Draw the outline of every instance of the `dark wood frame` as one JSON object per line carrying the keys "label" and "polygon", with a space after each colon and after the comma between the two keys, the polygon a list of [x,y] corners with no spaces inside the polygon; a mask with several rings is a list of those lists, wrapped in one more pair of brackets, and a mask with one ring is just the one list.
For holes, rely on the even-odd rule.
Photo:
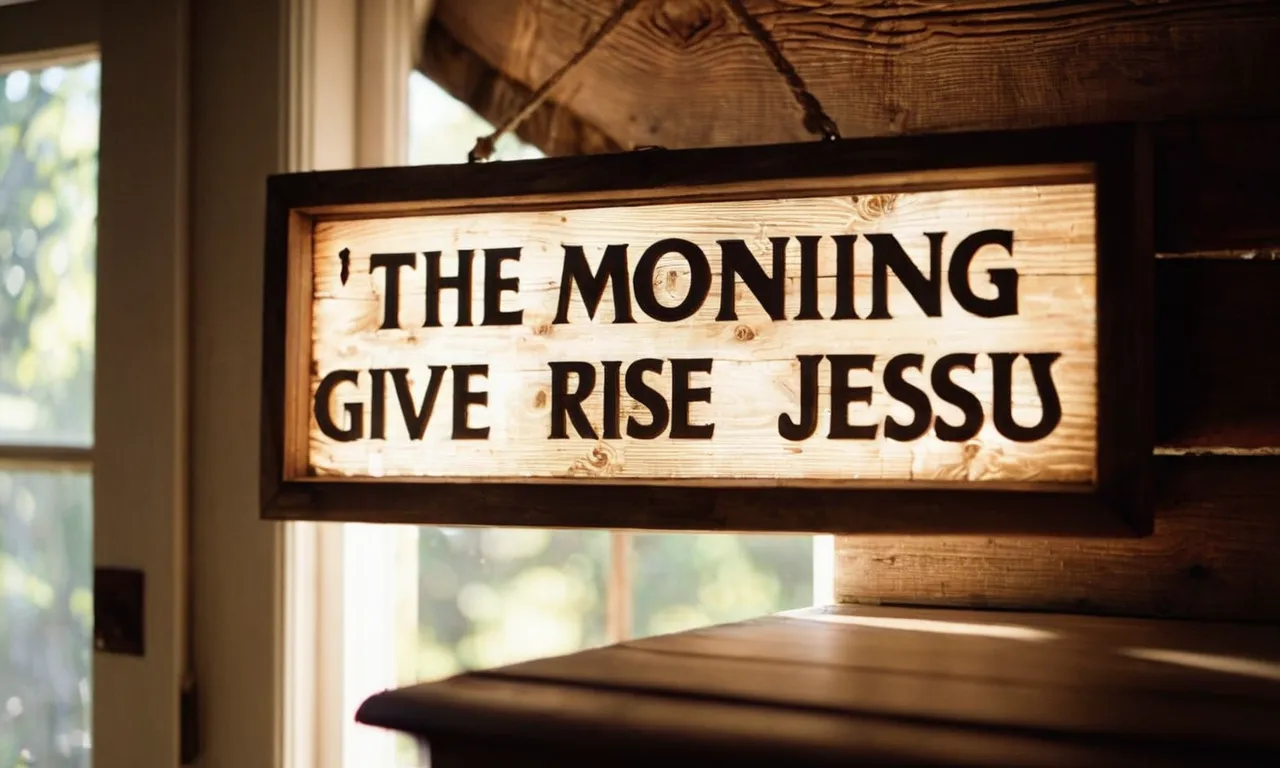
{"label": "dark wood frame", "polygon": [[[464,166],[414,167],[288,174],[270,177],[267,187],[261,454],[261,516],[268,519],[382,522],[453,525],[867,533],[1019,533],[1041,535],[1143,535],[1151,532],[1150,470],[1153,440],[1153,221],[1151,195],[1151,153],[1146,128],[1114,125],[676,151],[661,150]],[[288,335],[291,229],[305,238],[311,217],[402,215],[424,202],[465,205],[467,211],[575,205],[564,196],[627,193],[629,203],[655,202],[670,189],[759,182],[817,181],[843,176],[1072,164],[1091,163],[1097,184],[1098,295],[1098,482],[1094,492],[839,488],[746,488],[591,484],[285,481]]]}

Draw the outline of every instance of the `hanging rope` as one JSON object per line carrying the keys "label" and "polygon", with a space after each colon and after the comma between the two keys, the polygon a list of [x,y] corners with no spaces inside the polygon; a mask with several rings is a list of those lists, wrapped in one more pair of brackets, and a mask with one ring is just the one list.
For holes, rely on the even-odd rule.
{"label": "hanging rope", "polygon": [[815,135],[822,136],[824,140],[836,140],[840,138],[839,130],[834,120],[826,114],[816,96],[810,92],[795,68],[778,47],[765,27],[746,9],[741,0],[724,0],[730,8],[735,13],[742,24],[765,51],[778,74],[784,79],[796,100],[804,112],[804,127]]}
{"label": "hanging rope", "polygon": [[[817,97],[809,91],[803,80],[764,27],[746,8],[740,0],[724,0],[749,33],[761,46],[777,72],[784,80],[804,113],[804,127],[825,140],[835,140],[841,138],[836,123],[823,109]],[[639,4],[641,0],[622,0],[615,10],[588,39],[580,50],[546,80],[516,113],[502,123],[490,135],[478,137],[475,145],[468,156],[468,161],[472,163],[488,160],[495,150],[497,141],[505,134],[518,128],[545,100],[553,88],[575,67]]]}
{"label": "hanging rope", "polygon": [[507,132],[515,129],[542,104],[549,93],[562,79],[565,75],[585,58],[606,35],[610,32],[639,4],[640,0],[623,0],[616,9],[584,44],[583,48],[566,62],[539,87],[520,110],[500,125],[490,135],[479,137],[468,158],[472,163],[489,159],[494,151],[498,139]]}

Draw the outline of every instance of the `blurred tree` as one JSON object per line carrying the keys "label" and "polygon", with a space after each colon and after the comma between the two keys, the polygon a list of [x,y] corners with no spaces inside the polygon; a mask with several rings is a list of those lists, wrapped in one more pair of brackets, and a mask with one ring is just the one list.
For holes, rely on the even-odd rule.
{"label": "blurred tree", "polygon": [[784,610],[810,606],[813,598],[813,541],[811,536],[787,535],[710,534],[665,533],[632,535],[633,636],[640,637],[681,631],[717,624],[738,621]]}
{"label": "blurred tree", "polygon": [[[93,61],[32,71],[16,70],[0,73],[0,444],[92,444],[96,203],[99,90],[99,65]],[[0,472],[0,768],[31,765],[86,768],[89,764],[92,596],[92,498],[90,477],[82,472]]]}
{"label": "blurred tree", "polygon": [[567,653],[606,642],[605,614],[608,549],[608,532],[575,530],[426,528],[420,531],[419,611],[420,621],[418,676],[425,679],[443,677],[466,669],[490,667],[545,656]]}

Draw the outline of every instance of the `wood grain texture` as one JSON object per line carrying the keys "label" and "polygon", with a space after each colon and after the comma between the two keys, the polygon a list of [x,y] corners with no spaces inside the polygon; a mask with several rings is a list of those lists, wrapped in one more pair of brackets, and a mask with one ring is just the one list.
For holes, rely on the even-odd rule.
{"label": "wood grain texture", "polygon": [[[452,96],[470,107],[491,124],[499,125],[518,110],[532,93],[531,88],[504,75],[457,41],[442,24],[430,23],[424,31],[417,64],[418,69]],[[551,156],[588,154],[617,151],[623,148],[606,134],[550,100],[537,109],[513,131],[517,136]]]}
{"label": "wood grain texture", "polygon": [[[748,0],[747,7],[770,32],[847,137],[1121,121],[1277,114],[1280,84],[1261,63],[1272,58],[1272,41],[1280,32],[1280,7],[1267,0],[1180,0],[1175,2],[971,0],[929,4],[884,3],[877,0],[840,0],[818,4],[801,0]],[[551,97],[625,147],[654,144],[671,148],[781,142],[813,138],[801,126],[801,112],[761,49],[718,0],[662,0],[644,4],[605,39]],[[505,76],[527,86],[536,86],[580,48],[582,42],[612,10],[613,4],[586,0],[439,0],[434,20],[456,41]]]}
{"label": "wood grain texture", "polygon": [[981,731],[940,724],[873,717],[853,719],[842,713],[744,705],[740,702],[664,696],[642,696],[630,691],[469,676],[437,686],[389,691],[366,700],[358,716],[361,722],[413,734],[430,746],[433,768],[506,768],[514,764],[553,768],[596,768],[601,765],[643,768],[657,764],[728,764],[758,768],[791,765],[843,767],[852,764],[887,766],[993,765],[1048,766],[1113,766],[1170,764],[1176,753],[1149,745],[1090,745],[1077,742],[1047,741],[1038,734]]}
{"label": "wood grain texture", "polygon": [[837,538],[837,596],[839,601],[1002,609],[1019,609],[1187,618],[1280,621],[1280,571],[1275,566],[1275,552],[1280,549],[1280,459],[1273,457],[1197,457],[1163,457],[1156,461],[1156,509],[1154,534],[1146,539],[1124,541],[1071,538],[920,536],[898,538],[851,536]]}
{"label": "wood grain texture", "polygon": [[[1146,132],[1131,126],[1096,126],[994,134],[964,134],[674,152],[635,153],[464,166],[375,169],[282,175],[269,179],[268,256],[265,263],[263,366],[263,516],[279,519],[369,520],[457,525],[514,525],[702,530],[1021,532],[1056,535],[1134,535],[1150,529],[1145,491],[1150,451],[1149,322],[1150,268],[1149,215],[1140,194]],[[1098,360],[1110,360],[1098,389],[1099,431],[1096,490],[1062,494],[1064,488],[1008,494],[1004,483],[970,484],[960,498],[932,487],[909,491],[861,488],[856,497],[831,488],[686,488],[593,483],[586,485],[346,482],[320,478],[288,479],[280,429],[291,402],[309,399],[309,391],[287,390],[282,368],[289,317],[281,298],[291,283],[287,255],[288,211],[297,211],[326,226],[338,221],[415,215],[574,210],[621,203],[630,206],[839,194],[871,194],[890,188],[901,194],[974,188],[1079,183],[1081,176],[1061,177],[1064,168],[1078,174],[1082,164],[1091,165],[1097,181]]]}
{"label": "wood grain texture", "polygon": [[783,663],[855,671],[865,670],[933,677],[950,677],[996,685],[1084,688],[1119,693],[1134,690],[1172,695],[1229,696],[1280,705],[1280,688],[1245,674],[1225,675],[1213,667],[1135,663],[1135,656],[1121,650],[1140,649],[1277,662],[1278,629],[1272,626],[1037,613],[952,609],[908,608],[846,604],[799,609],[739,622],[624,642],[619,648],[661,659],[670,656]]}
{"label": "wood grain texture", "polygon": [[[489,393],[487,406],[473,410],[473,424],[490,428],[487,440],[453,440],[447,412],[433,416],[421,440],[411,440],[389,385],[385,440],[369,440],[371,406],[368,380],[336,390],[328,409],[337,417],[354,404],[365,414],[364,438],[348,442],[325,435],[311,415],[309,465],[319,477],[472,479],[703,480],[790,482],[905,482],[1090,483],[1094,480],[1097,401],[1094,194],[1092,184],[866,195],[318,222],[313,235],[315,273],[310,399],[316,400],[322,379],[336,369],[409,368],[413,402],[422,402],[427,365],[488,365],[488,376],[475,387]],[[871,404],[850,409],[852,423],[912,422],[914,411],[885,391],[884,365],[893,354],[922,354],[925,372],[944,354],[978,353],[977,369],[951,377],[981,401],[987,420],[975,441],[945,443],[929,434],[910,441],[826,439],[832,400],[825,380],[818,385],[818,433],[798,443],[779,437],[778,414],[797,416],[800,397],[799,355],[876,354],[876,370],[852,381],[872,386]],[[710,359],[715,367],[690,383],[711,388],[710,402],[692,404],[691,422],[716,426],[710,440],[604,438],[602,385],[598,381],[583,408],[600,440],[582,435],[571,425],[566,440],[550,440],[554,398],[550,363],[584,361],[621,360],[624,366],[646,357]],[[661,324],[633,305],[634,324],[615,325],[612,293],[605,293],[593,321],[573,287],[566,324],[554,324],[567,244],[581,246],[593,273],[610,244],[629,243],[630,268],[651,242],[674,237],[699,245],[711,263],[711,287],[700,309],[687,321]],[[994,297],[989,271],[1010,268],[1018,272],[1017,315],[987,319],[966,312],[946,289],[939,318],[927,317],[896,277],[888,279],[890,319],[872,320],[871,237],[894,234],[922,273],[930,274],[928,232],[947,232],[938,279],[951,268],[950,248],[972,233],[992,229],[1013,231],[1013,254],[998,247],[982,248],[968,271],[980,296]],[[481,250],[520,246],[520,261],[509,263],[503,277],[520,281],[503,306],[523,313],[522,325],[456,328],[457,291],[443,291],[438,305],[443,328],[423,328],[426,262],[400,275],[399,329],[384,329],[386,277],[370,268],[370,254],[443,251],[440,274],[457,274],[457,248]],[[990,353],[1060,353],[1052,371],[1063,412],[1061,424],[1045,438],[1025,444],[1008,440],[992,426],[993,396]],[[769,274],[773,238],[786,238],[784,320],[774,322],[740,280],[736,288],[737,320],[716,321],[722,303],[719,240],[740,238]],[[853,307],[862,319],[797,321],[802,289],[799,235],[821,236],[816,255],[817,310],[829,319],[837,305],[836,248],[830,235],[855,233]],[[670,254],[658,260],[652,287],[663,305],[677,305],[691,292],[688,262]],[[1013,369],[1013,417],[1022,425],[1038,424],[1044,407],[1024,360]],[[477,323],[484,314],[483,262],[474,264],[470,313]],[[620,416],[649,421],[649,411],[627,393],[621,397]],[[938,418],[963,423],[960,409],[929,395]],[[673,375],[667,370],[648,380],[669,402]],[[927,375],[918,371],[906,380],[931,393]],[[447,405],[451,379],[436,402]]]}
{"label": "wood grain texture", "polygon": [[[1072,632],[1070,628],[1044,629],[1026,617],[992,614],[951,618],[942,613],[890,610],[862,613],[855,607],[841,607],[840,611],[822,615],[762,619],[700,633],[714,640],[736,629],[735,638],[689,650],[678,636],[661,640],[658,653],[646,640],[505,666],[482,673],[483,677],[738,702],[755,705],[947,723],[996,730],[1047,733],[1087,738],[1195,745],[1222,743],[1280,751],[1280,736],[1271,725],[1280,712],[1274,680],[1250,678],[1222,681],[1210,670],[1151,664],[1140,657],[1150,651],[1255,664],[1272,677],[1280,675],[1275,645],[1280,638],[1272,627],[1228,634],[1228,642],[1200,643],[1198,650],[1187,650],[1177,638],[1151,631]],[[758,628],[776,629],[779,623],[788,628],[787,641],[756,640]]]}
{"label": "wood grain texture", "polygon": [[[1280,738],[1272,725],[1280,709],[1278,628],[1056,615],[892,608],[844,605],[796,611],[487,670],[374,695],[360,708],[357,720],[414,734],[462,761],[484,743],[520,746],[540,758],[595,756],[601,765],[640,755],[655,759],[680,753],[739,764],[741,758],[804,764],[1028,764],[1051,763],[1105,765],[1134,761],[1156,765],[1253,759],[1280,753]],[[1015,750],[1005,754],[973,752],[985,746]],[[1039,749],[1017,749],[1021,739],[1032,739]],[[897,739],[904,727],[918,738]]]}

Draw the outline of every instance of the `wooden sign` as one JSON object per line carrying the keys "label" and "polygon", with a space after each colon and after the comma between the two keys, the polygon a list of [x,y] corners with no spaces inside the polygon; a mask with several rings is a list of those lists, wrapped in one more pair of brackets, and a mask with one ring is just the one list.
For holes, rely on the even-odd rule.
{"label": "wooden sign", "polygon": [[[440,168],[412,168],[285,176],[272,179],[268,250],[264,510],[269,516],[626,527],[885,529],[1007,528],[1016,515],[1057,519],[1018,527],[1087,529],[1108,506],[1111,520],[1142,520],[1143,453],[1150,453],[1144,337],[1149,271],[1132,132],[1099,130],[674,152]],[[655,495],[683,493],[715,506],[754,493],[740,523],[652,508]],[[912,509],[934,504],[937,520],[894,511],[821,512],[837,498],[853,509],[879,499]],[[818,525],[787,525],[787,510],[753,512],[770,494],[787,508],[808,504],[822,516]]]}

